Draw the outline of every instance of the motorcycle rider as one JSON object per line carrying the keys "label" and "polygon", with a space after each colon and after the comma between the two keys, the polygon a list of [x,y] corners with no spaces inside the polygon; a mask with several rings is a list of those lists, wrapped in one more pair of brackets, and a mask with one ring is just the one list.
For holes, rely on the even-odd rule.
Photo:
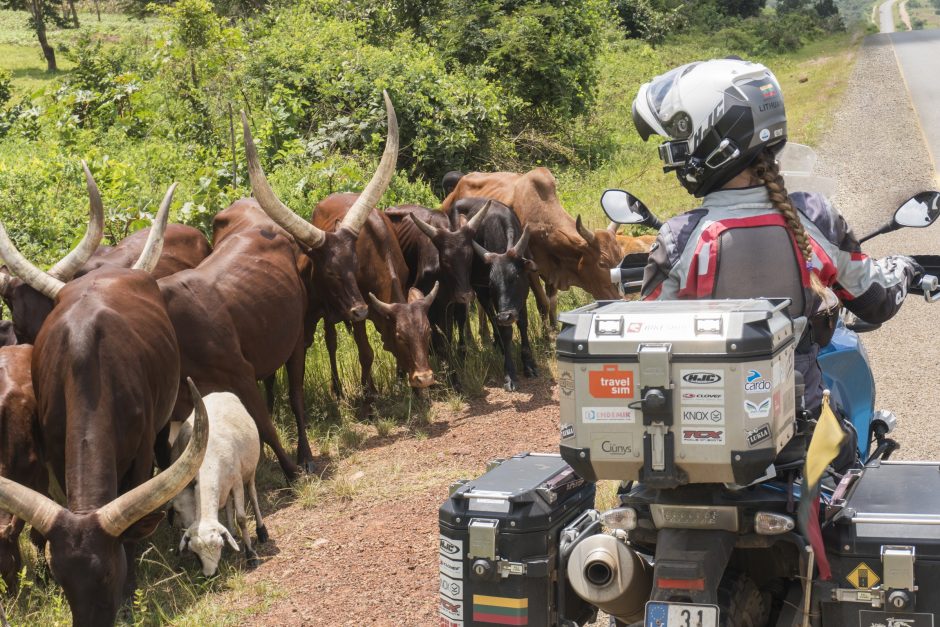
{"label": "motorcycle rider", "polygon": [[[910,257],[893,255],[876,261],[866,256],[841,214],[821,194],[798,192],[789,195],[775,158],[787,141],[787,123],[782,92],[774,74],[763,65],[734,58],[688,63],[642,84],[633,103],[633,122],[644,140],[655,134],[666,138],[659,148],[665,171],[675,171],[679,181],[690,194],[703,199],[700,207],[669,220],[660,230],[645,270],[641,295],[645,300],[770,297],[790,297],[790,315],[812,317],[822,301],[826,288],[832,288],[847,309],[866,322],[881,323],[895,315],[910,285],[920,280],[924,270]],[[798,343],[795,367],[805,382],[805,403],[810,415],[817,415],[822,399],[822,376],[816,358],[820,346],[809,329]]]}

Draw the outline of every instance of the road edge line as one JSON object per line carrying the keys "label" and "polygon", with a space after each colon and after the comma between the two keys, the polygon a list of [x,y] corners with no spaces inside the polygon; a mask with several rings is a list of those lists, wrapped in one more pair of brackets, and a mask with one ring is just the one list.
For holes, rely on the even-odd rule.
{"label": "road edge line", "polygon": [[891,33],[885,33],[889,39],[894,57],[911,107],[915,114],[916,122],[922,138],[923,143],[934,170],[934,182],[940,188],[940,170],[938,172],[936,156],[934,155],[922,124],[920,113],[916,106],[899,57]]}

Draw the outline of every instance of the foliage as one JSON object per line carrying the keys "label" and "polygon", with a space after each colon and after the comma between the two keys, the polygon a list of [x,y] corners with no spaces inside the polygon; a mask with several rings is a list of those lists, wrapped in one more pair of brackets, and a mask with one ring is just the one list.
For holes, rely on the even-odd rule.
{"label": "foliage", "polygon": [[486,0],[471,3],[460,0],[448,0],[447,18],[440,26],[441,43],[445,56],[469,67],[479,67],[521,100],[524,107],[513,112],[515,124],[563,119],[583,113],[589,108],[597,78],[595,63],[607,6],[600,0],[569,1],[565,0]]}
{"label": "foliage", "polygon": [[658,44],[663,42],[669,33],[675,31],[681,22],[679,7],[668,10],[661,10],[655,6],[652,0],[616,0],[613,5],[619,19],[621,28],[625,31],[628,37],[646,40],[652,44]]}

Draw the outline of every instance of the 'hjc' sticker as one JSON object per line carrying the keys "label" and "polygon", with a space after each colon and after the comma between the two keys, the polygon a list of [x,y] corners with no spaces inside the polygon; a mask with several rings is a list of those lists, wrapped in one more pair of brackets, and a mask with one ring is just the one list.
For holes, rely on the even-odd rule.
{"label": "'hjc' sticker", "polygon": [[589,372],[589,390],[592,397],[597,398],[606,398],[625,399],[634,397],[634,387],[633,372],[629,370],[620,370],[616,364],[603,365],[603,370]]}

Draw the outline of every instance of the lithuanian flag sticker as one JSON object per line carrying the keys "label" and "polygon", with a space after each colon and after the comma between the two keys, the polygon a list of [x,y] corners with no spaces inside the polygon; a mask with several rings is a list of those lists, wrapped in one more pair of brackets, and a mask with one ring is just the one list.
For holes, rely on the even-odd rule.
{"label": "lithuanian flag sticker", "polygon": [[528,598],[513,598],[478,595],[473,595],[473,618],[475,622],[505,625],[528,625]]}

